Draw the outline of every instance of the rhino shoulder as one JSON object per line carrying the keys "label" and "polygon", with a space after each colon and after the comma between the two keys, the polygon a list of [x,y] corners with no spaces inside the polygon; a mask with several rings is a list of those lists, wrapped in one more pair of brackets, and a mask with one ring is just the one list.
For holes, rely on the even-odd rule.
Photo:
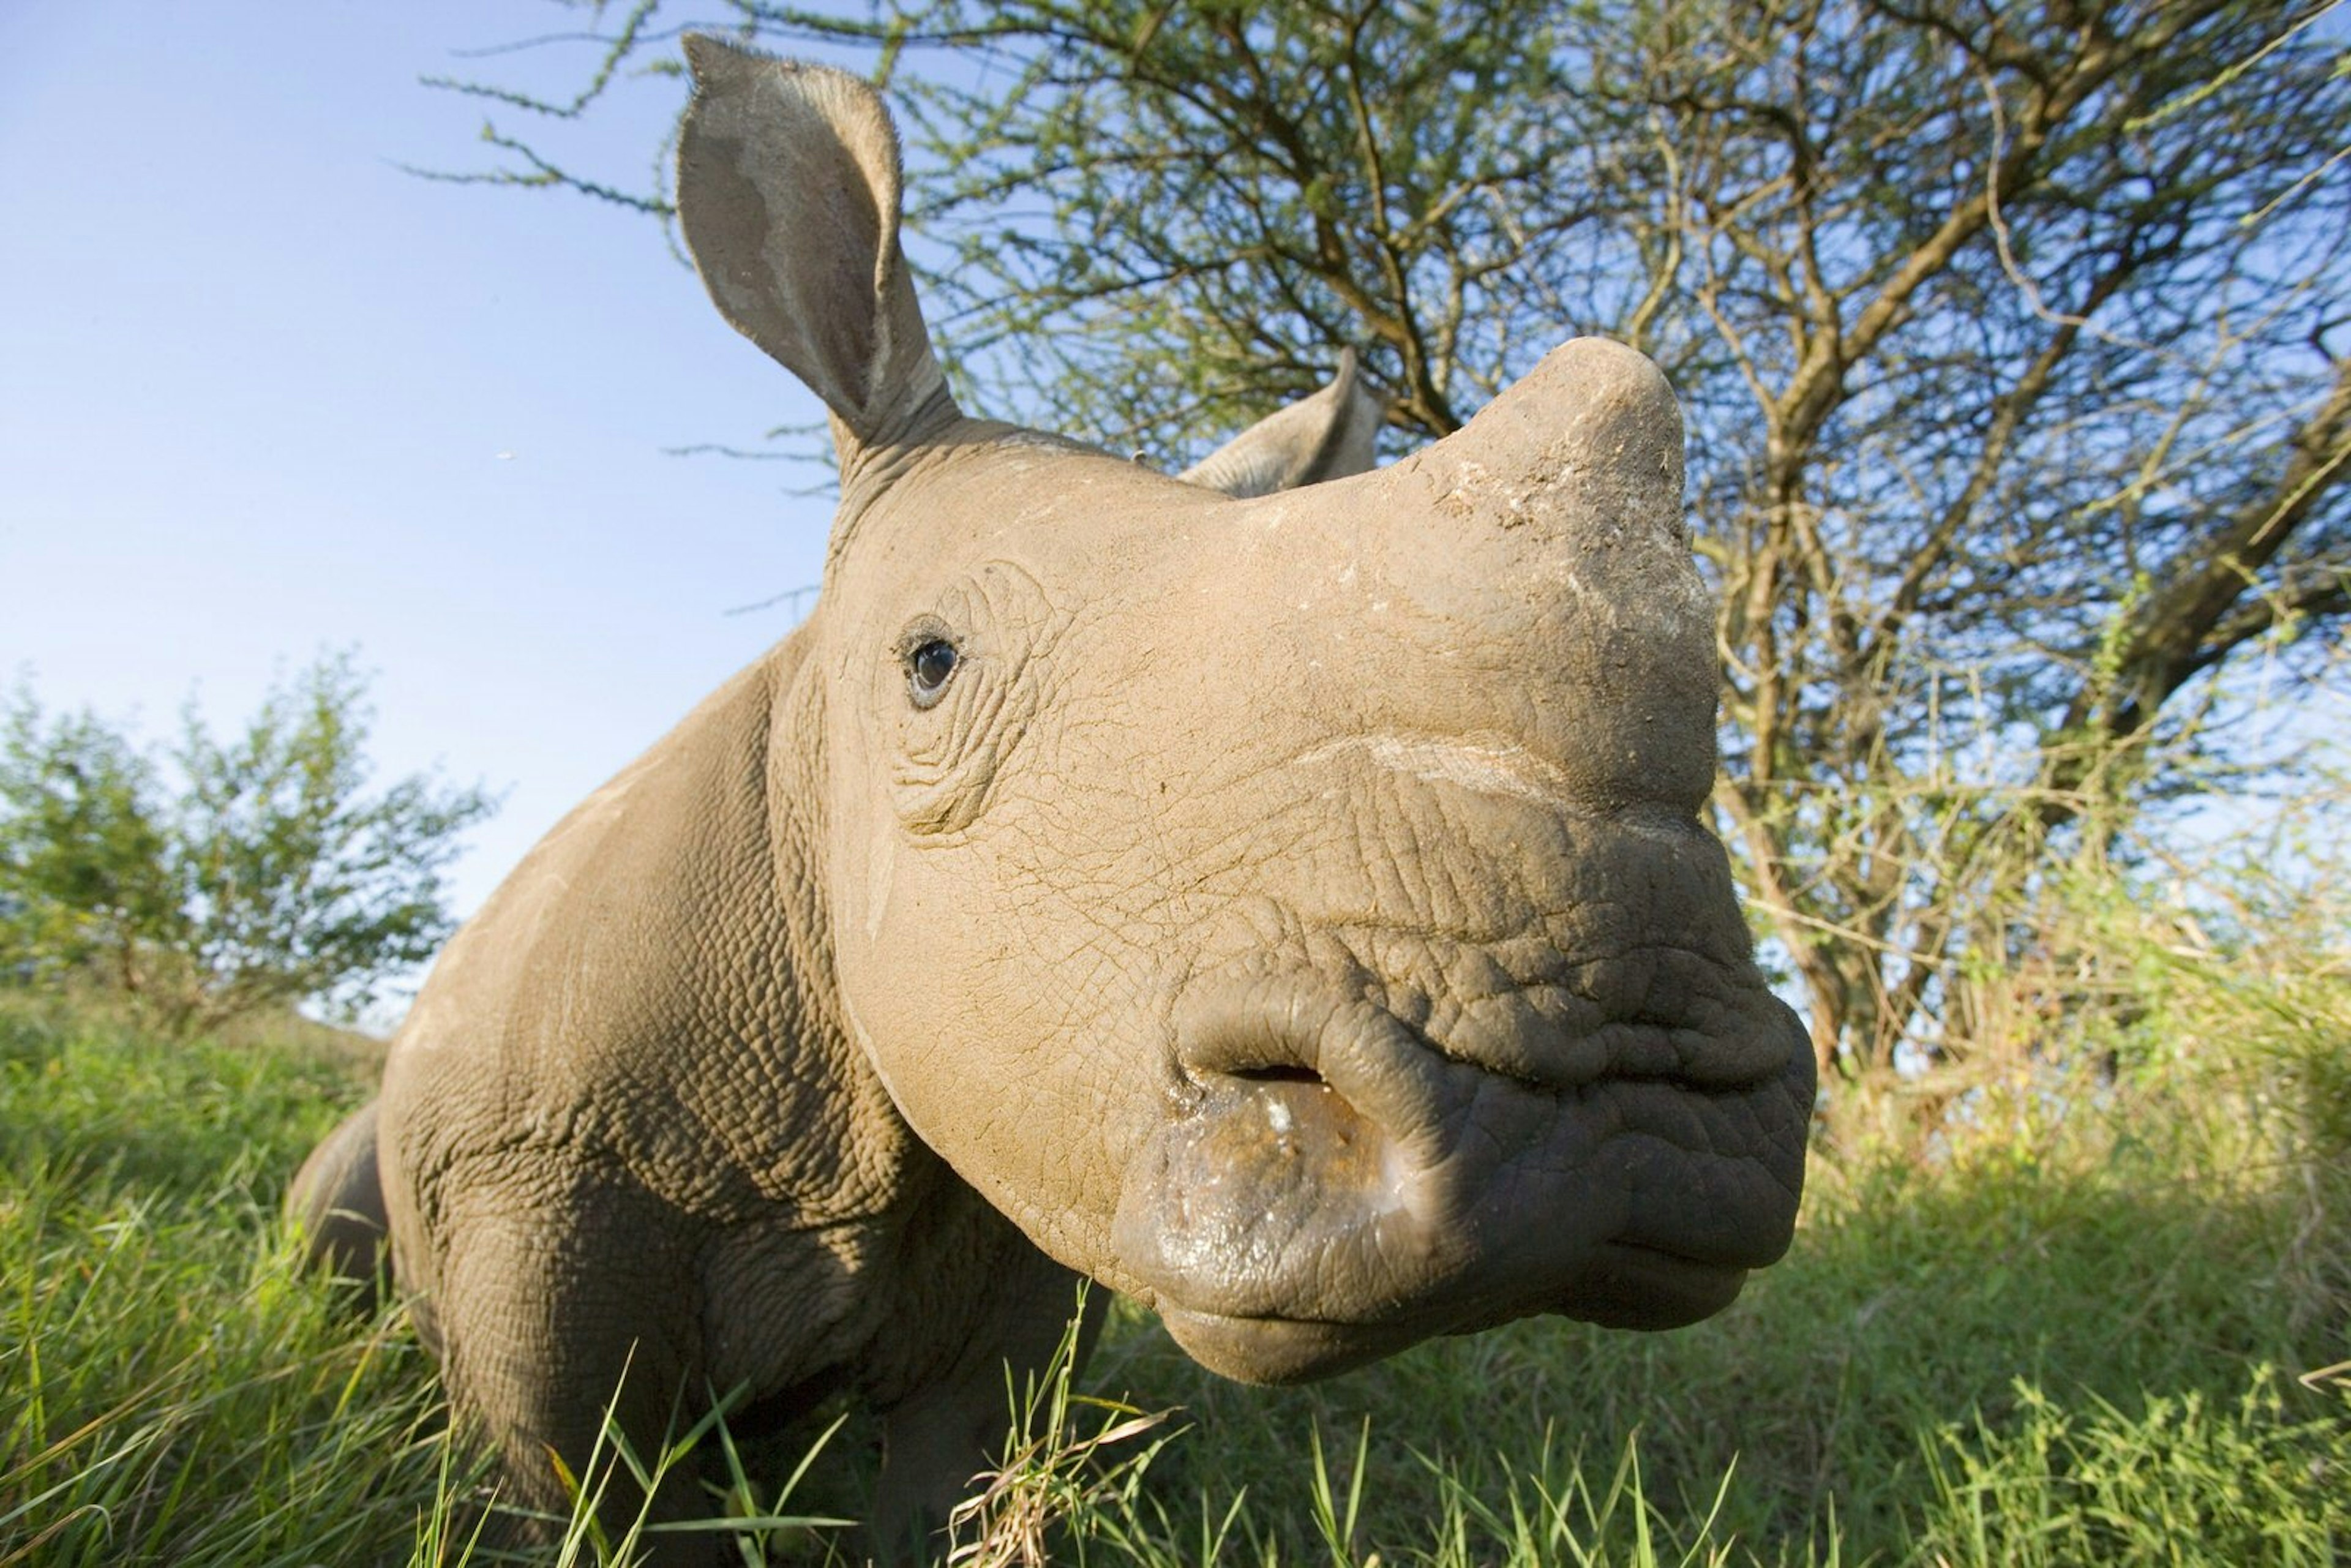
{"label": "rhino shoulder", "polygon": [[862,1135],[888,1143],[897,1134],[885,1096],[845,1040],[831,995],[817,849],[814,733],[801,734],[806,643],[796,635],[733,678],[549,831],[445,950],[393,1046],[385,1081],[388,1155],[412,1186],[481,1178],[484,1164],[520,1179],[584,1165],[622,1170],[692,1218],[720,1224],[785,1203],[818,1222],[888,1198],[852,1190],[876,1162],[834,1145]]}

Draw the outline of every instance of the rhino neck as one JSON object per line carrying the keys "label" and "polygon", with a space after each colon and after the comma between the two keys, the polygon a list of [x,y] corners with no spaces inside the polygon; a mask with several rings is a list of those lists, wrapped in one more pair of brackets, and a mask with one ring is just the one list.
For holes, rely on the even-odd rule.
{"label": "rhino neck", "polygon": [[[852,1365],[851,1381],[865,1396],[887,1406],[951,1373],[971,1335],[987,1329],[1008,1290],[1033,1288],[1043,1268],[1055,1310],[1067,1306],[1067,1285],[1011,1223],[987,1204],[906,1123],[860,1033],[835,969],[829,767],[821,608],[778,652],[768,719],[766,820],[776,922],[768,932],[768,959],[791,993],[789,1028],[764,1051],[768,1103],[782,1108],[779,1143],[747,1164],[763,1175],[768,1209],[739,1231],[741,1252],[726,1254],[725,1276],[754,1280],[789,1258],[783,1271],[746,1293],[747,1307],[769,1289],[806,1291],[811,1280],[835,1281],[804,1333]],[[934,1303],[925,1335],[905,1335],[899,1306],[917,1295]],[[714,1364],[714,1381],[771,1379],[771,1366]],[[710,1105],[705,1120],[740,1115],[740,1106]]]}
{"label": "rhino neck", "polygon": [[[834,945],[829,895],[825,684],[820,665],[822,608],[770,656],[771,682],[768,695],[764,825],[768,919],[760,924],[757,956],[746,965],[742,985],[774,991],[773,1035],[757,1043],[766,1073],[774,1074],[762,1094],[783,1110],[769,1156],[801,1207],[812,1201],[830,1211],[803,1218],[841,1222],[874,1217],[920,1198],[944,1168],[904,1124],[878,1073],[854,1039],[833,963]],[[827,1172],[837,1173],[838,1188],[827,1192]]]}
{"label": "rhino neck", "polygon": [[[830,539],[824,574],[828,585],[840,580],[844,559],[872,522],[895,515],[917,520],[934,513],[941,496],[955,496],[963,506],[979,498],[1001,507],[1008,498],[1050,497],[1055,481],[1040,477],[1040,471],[1076,455],[1123,475],[1150,473],[1097,445],[1002,422],[966,416],[942,397],[928,402],[904,438],[861,444],[835,418],[831,428],[841,462],[841,499]],[[1196,488],[1175,486],[1153,473],[1163,500],[1170,494],[1199,499],[1204,493]],[[892,533],[900,525],[883,520],[880,532]]]}

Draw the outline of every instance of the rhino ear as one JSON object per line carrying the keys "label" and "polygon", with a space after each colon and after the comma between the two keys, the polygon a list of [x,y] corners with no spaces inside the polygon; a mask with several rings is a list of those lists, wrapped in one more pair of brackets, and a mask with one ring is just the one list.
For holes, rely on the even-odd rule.
{"label": "rhino ear", "polygon": [[716,306],[729,323],[806,382],[856,439],[870,445],[900,434],[931,404],[948,398],[900,246],[901,168],[896,136],[885,107],[868,85],[841,71],[761,56],[705,37],[688,35],[684,43],[695,84],[678,147],[677,208],[685,242]]}
{"label": "rhino ear", "polygon": [[1333,380],[1322,390],[1259,422],[1177,477],[1238,497],[1255,497],[1368,471],[1374,465],[1375,436],[1384,414],[1384,401],[1363,382],[1353,349],[1344,350]]}

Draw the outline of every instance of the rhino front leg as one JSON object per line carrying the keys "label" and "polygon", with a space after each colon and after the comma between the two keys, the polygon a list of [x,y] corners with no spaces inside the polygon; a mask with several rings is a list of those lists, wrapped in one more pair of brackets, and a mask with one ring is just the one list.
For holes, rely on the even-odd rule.
{"label": "rhino front leg", "polygon": [[[1015,1236],[1014,1259],[1008,1260],[997,1304],[948,1374],[884,1413],[884,1457],[870,1531],[874,1558],[880,1563],[925,1563],[945,1556],[944,1531],[952,1510],[972,1493],[976,1478],[999,1461],[1015,1416],[1011,1400],[1044,1374],[1070,1325],[1077,1302],[1078,1276]],[[1098,1285],[1088,1291],[1070,1375],[1074,1377],[1083,1367],[1106,1313],[1111,1292]]]}
{"label": "rhino front leg", "polygon": [[340,1124],[303,1163],[289,1186],[283,1212],[303,1239],[308,1264],[362,1287],[364,1305],[371,1309],[380,1296],[386,1223],[385,1205],[378,1173],[377,1139],[379,1102],[371,1100]]}
{"label": "rhino front leg", "polygon": [[[499,1462],[499,1515],[489,1533],[517,1546],[559,1541],[574,1509],[564,1470],[582,1488],[601,1490],[598,1523],[615,1545],[634,1522],[682,1522],[706,1514],[697,1460],[691,1458],[659,1479],[650,1499],[615,1451],[622,1440],[649,1469],[669,1440],[699,1413],[698,1297],[692,1263],[692,1226],[641,1188],[583,1176],[563,1190],[521,1204],[499,1203],[494,1185],[474,1188],[467,1212],[452,1218],[445,1267],[431,1312],[441,1343],[443,1378],[458,1421],[491,1444]],[[643,1535],[633,1561],[681,1567],[726,1562],[724,1532],[689,1531]]]}

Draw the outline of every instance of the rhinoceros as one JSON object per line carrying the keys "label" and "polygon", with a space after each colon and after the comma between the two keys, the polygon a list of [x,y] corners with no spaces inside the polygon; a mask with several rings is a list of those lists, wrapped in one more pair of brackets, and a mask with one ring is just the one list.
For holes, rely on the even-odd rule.
{"label": "rhinoceros", "polygon": [[[611,1414],[642,1451],[716,1396],[780,1416],[847,1394],[883,1413],[879,1538],[919,1542],[1005,1433],[1005,1369],[1036,1367],[1061,1339],[1080,1275],[1154,1308],[1183,1349],[1220,1375],[1273,1384],[1324,1376],[1440,1335],[1541,1313],[1659,1329],[1715,1313],[1791,1241],[1813,1089],[1806,1037],[1758,971],[1724,852],[1703,821],[1716,769],[1714,620],[1681,514],[1681,421],[1667,382],[1642,354],[1599,338],[1567,341],[1451,436],[1389,467],[1370,465],[1378,407],[1346,365],[1336,382],[1179,477],[1061,437],[966,416],[942,377],[900,246],[900,157],[887,110],[857,78],[695,38],[676,191],[682,231],[719,313],[825,402],[841,473],[821,595],[807,621],[559,823],[445,949],[391,1049],[380,1096],[320,1146],[290,1197],[322,1257],[364,1274],[381,1244],[460,1417],[496,1447],[510,1500],[559,1507],[553,1453],[577,1471]],[[658,1519],[703,1510],[690,1481],[650,1500]],[[713,1538],[686,1531],[655,1544],[696,1561]]]}

